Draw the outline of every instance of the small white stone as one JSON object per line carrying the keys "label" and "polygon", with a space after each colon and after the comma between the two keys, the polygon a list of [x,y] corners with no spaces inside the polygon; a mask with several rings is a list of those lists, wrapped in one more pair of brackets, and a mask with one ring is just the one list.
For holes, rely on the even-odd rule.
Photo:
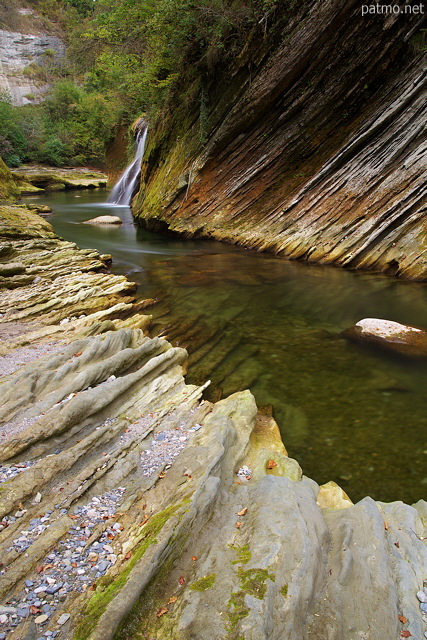
{"label": "small white stone", "polygon": [[44,614],[35,618],[34,622],[37,624],[42,624],[47,621],[48,617],[48,616]]}
{"label": "small white stone", "polygon": [[37,492],[36,497],[35,495],[34,502],[36,503],[40,503],[42,498],[42,496],[40,492]]}
{"label": "small white stone", "polygon": [[423,603],[427,603],[427,596],[422,589],[417,592],[417,597],[420,602]]}
{"label": "small white stone", "polygon": [[64,613],[58,618],[57,623],[57,624],[61,626],[67,622],[70,618],[70,614],[66,613]]}
{"label": "small white stone", "polygon": [[114,551],[111,545],[106,544],[106,545],[103,546],[103,549],[109,553],[114,553]]}

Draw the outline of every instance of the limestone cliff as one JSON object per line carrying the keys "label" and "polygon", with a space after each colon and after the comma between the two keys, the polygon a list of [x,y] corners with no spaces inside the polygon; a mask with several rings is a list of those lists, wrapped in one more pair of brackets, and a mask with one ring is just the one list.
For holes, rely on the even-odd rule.
{"label": "limestone cliff", "polygon": [[0,72],[0,91],[10,96],[12,104],[19,106],[41,101],[51,86],[52,74],[63,62],[66,47],[57,32],[58,28],[39,15],[32,7],[24,6],[17,2],[9,2],[7,8],[0,4]]}
{"label": "limestone cliff", "polygon": [[327,0],[323,2],[303,2],[286,15],[278,14],[264,33],[253,32],[239,56],[223,72],[206,79],[196,101],[157,124],[151,134],[143,164],[141,188],[134,202],[134,213],[141,225],[149,228],[215,238],[281,254],[291,258],[355,268],[368,268],[421,281],[427,277],[425,191],[425,78],[422,46],[417,45],[424,15],[409,13],[402,0],[397,3],[402,13],[363,16],[360,3],[353,0]]}

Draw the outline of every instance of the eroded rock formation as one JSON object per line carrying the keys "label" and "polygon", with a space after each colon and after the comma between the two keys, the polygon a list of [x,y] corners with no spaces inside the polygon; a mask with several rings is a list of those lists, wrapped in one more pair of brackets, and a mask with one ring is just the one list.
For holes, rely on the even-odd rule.
{"label": "eroded rock formation", "polygon": [[[277,13],[264,36],[253,34],[229,70],[207,79],[202,89],[204,114],[200,115],[197,107],[173,114],[150,133],[139,195],[134,202],[134,213],[141,224],[149,228],[210,237],[274,252],[293,258],[355,268],[368,268],[413,279],[423,279],[427,277],[425,191],[426,172],[424,134],[426,81],[422,48],[417,48],[423,16],[408,11],[400,0],[401,14],[362,15],[360,3],[344,0],[304,2],[292,7],[292,15]],[[202,144],[199,129],[203,127],[207,142]]]}
{"label": "eroded rock formation", "polygon": [[333,482],[321,487],[303,475],[298,463],[288,457],[273,418],[258,411],[250,391],[237,393],[213,405],[201,399],[203,386],[186,385],[183,375],[187,353],[164,340],[143,335],[150,318],[139,313],[149,302],[135,304],[134,285],[124,278],[105,273],[110,259],[57,238],[46,221],[20,206],[0,210],[0,265],[3,270],[0,327],[2,344],[0,393],[3,401],[0,413],[0,623],[9,640],[38,637],[50,630],[60,639],[99,640],[145,637],[206,640],[277,639],[398,640],[402,629],[420,639],[427,628],[416,595],[427,575],[427,505],[383,504],[367,498],[355,505]]}

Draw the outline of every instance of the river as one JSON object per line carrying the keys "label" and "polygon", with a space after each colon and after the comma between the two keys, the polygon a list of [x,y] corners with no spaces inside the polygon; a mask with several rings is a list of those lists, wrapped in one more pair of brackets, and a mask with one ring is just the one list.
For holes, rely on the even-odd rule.
{"label": "river", "polygon": [[[377,350],[350,343],[339,336],[340,332],[364,317],[384,318],[419,326],[427,326],[427,289],[425,284],[407,282],[374,274],[351,272],[336,268],[295,262],[214,242],[178,239],[152,234],[134,227],[129,208],[105,205],[106,191],[61,192],[29,199],[50,205],[55,212],[48,218],[58,234],[84,248],[93,248],[113,256],[113,272],[124,274],[139,284],[139,296],[159,300],[149,311],[153,316],[152,334],[166,334],[173,344],[186,347],[190,355],[187,382],[201,384],[207,379],[213,380],[206,397],[214,400],[249,387],[260,405],[271,405],[290,456],[297,459],[306,475],[321,483],[334,479],[355,501],[367,495],[382,501],[403,500],[410,503],[425,497],[427,486],[426,462],[427,458],[427,363],[407,360]],[[119,215],[124,223],[119,227],[97,227],[81,224],[84,220],[103,214]]]}

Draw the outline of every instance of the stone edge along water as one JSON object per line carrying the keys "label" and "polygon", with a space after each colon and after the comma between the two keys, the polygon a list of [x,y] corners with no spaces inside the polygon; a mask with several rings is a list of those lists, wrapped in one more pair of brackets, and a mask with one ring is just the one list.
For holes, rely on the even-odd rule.
{"label": "stone edge along water", "polygon": [[366,498],[355,505],[333,481],[321,487],[303,475],[297,462],[288,457],[274,419],[259,412],[250,391],[237,393],[213,405],[202,400],[203,387],[184,384],[186,352],[146,333],[151,318],[142,312],[151,302],[135,303],[135,284],[108,272],[110,258],[58,238],[47,222],[24,207],[6,206],[0,209],[1,358],[11,372],[1,379],[0,438],[0,638],[55,638],[94,639],[146,637],[186,639],[301,638],[324,640],[326,635],[347,640],[422,637],[427,632],[425,607],[427,570],[426,536],[427,506],[423,500],[411,507],[400,502],[385,504]]}

